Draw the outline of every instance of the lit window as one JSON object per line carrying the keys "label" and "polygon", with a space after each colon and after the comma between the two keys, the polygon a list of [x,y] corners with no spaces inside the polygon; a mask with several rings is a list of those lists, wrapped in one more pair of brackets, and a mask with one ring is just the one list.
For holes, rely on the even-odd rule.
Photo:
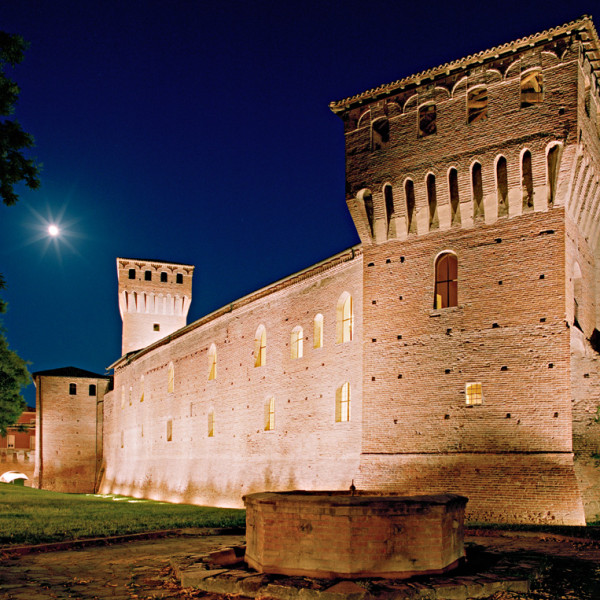
{"label": "lit window", "polygon": [[350,386],[349,382],[344,382],[336,391],[336,395],[335,418],[336,422],[346,422],[350,420]]}
{"label": "lit window", "polygon": [[90,384],[89,387],[89,396],[96,396],[96,385],[94,384]]}
{"label": "lit window", "polygon": [[321,348],[323,345],[323,314],[317,314],[314,319],[313,338],[313,348]]}
{"label": "lit window", "polygon": [[479,383],[467,383],[465,389],[466,405],[470,406],[477,405],[482,405],[483,401],[482,388],[482,384],[478,382]]}
{"label": "lit window", "polygon": [[266,330],[264,326],[260,325],[256,332],[255,339],[255,367],[260,367],[266,365]]}
{"label": "lit window", "polygon": [[176,283],[179,284],[183,284],[183,274],[179,273],[176,276]]}
{"label": "lit window", "polygon": [[173,393],[174,389],[174,366],[172,362],[170,362],[168,366],[168,390],[167,388],[168,393]]}
{"label": "lit window", "polygon": [[290,344],[291,350],[291,359],[297,359],[303,357],[303,331],[302,327],[298,326],[293,329],[291,336],[291,340]]}
{"label": "lit window", "polygon": [[487,93],[487,88],[483,87],[479,87],[468,91],[467,100],[468,123],[471,123],[487,119],[488,98]]}
{"label": "lit window", "polygon": [[340,297],[338,301],[336,313],[336,339],[337,343],[343,343],[351,341],[353,336],[353,306],[352,297],[348,292],[344,292]]}
{"label": "lit window", "polygon": [[172,441],[172,420],[168,420],[166,426],[166,438],[167,442],[168,442]]}
{"label": "lit window", "polygon": [[129,269],[128,274],[128,276],[130,280],[135,279],[136,275],[136,270],[134,269]]}
{"label": "lit window", "polygon": [[167,273],[165,272],[161,272],[160,277],[160,281],[163,282],[167,282]]}
{"label": "lit window", "polygon": [[215,410],[211,409],[208,414],[208,437],[214,437],[214,411]]}
{"label": "lit window", "polygon": [[208,353],[208,380],[213,380],[217,378],[217,353],[215,344],[213,343],[210,347]]}
{"label": "lit window", "polygon": [[265,406],[265,423],[264,430],[269,431],[274,430],[275,426],[275,413],[274,398],[272,397],[266,401]]}
{"label": "lit window", "polygon": [[144,274],[145,281],[151,281],[152,279],[152,273],[150,270],[146,270]]}
{"label": "lit window", "polygon": [[457,295],[457,257],[451,253],[444,253],[438,257],[435,267],[435,291],[434,308],[439,309],[458,306]]}
{"label": "lit window", "polygon": [[419,137],[424,137],[436,133],[437,129],[436,126],[436,104],[428,104],[419,108],[418,115],[418,133]]}
{"label": "lit window", "polygon": [[521,91],[521,108],[528,107],[543,101],[543,76],[541,71],[537,70],[529,71],[521,75],[521,81],[520,85]]}
{"label": "lit window", "polygon": [[144,376],[142,375],[140,379],[140,402],[143,402],[144,400]]}
{"label": "lit window", "polygon": [[69,394],[72,395],[76,395],[77,393],[77,385],[74,383],[70,383],[69,386]]}

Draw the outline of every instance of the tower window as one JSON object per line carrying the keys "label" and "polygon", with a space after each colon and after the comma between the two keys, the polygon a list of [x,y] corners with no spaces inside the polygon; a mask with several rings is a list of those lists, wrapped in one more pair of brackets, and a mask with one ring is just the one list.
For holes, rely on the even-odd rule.
{"label": "tower window", "polygon": [[164,283],[168,282],[167,281],[167,273],[163,271],[160,275],[160,281]]}
{"label": "tower window", "polygon": [[256,332],[255,337],[255,367],[260,367],[266,365],[266,330],[264,326],[260,325]]}
{"label": "tower window", "polygon": [[374,233],[374,209],[372,193],[369,189],[365,189],[360,191],[357,197],[361,200],[364,206],[368,222],[371,235],[375,234]]}
{"label": "tower window", "polygon": [[383,117],[375,120],[371,126],[371,140],[372,150],[376,150],[386,147],[389,141],[389,122],[387,118]]}
{"label": "tower window", "polygon": [[208,414],[208,437],[214,437],[214,411],[215,410],[211,409]]}
{"label": "tower window", "polygon": [[97,391],[96,386],[95,384],[90,384],[89,387],[89,396],[96,396]]}
{"label": "tower window", "polygon": [[208,365],[209,371],[208,376],[208,380],[215,380],[217,377],[217,351],[214,342],[210,347],[208,354]]}
{"label": "tower window", "polygon": [[505,156],[500,156],[497,162],[496,167],[497,188],[498,206],[498,217],[505,216],[508,214],[508,185],[507,162]]}
{"label": "tower window", "polygon": [[134,269],[129,269],[128,274],[130,280],[131,280],[135,279],[136,275],[136,270]]}
{"label": "tower window", "polygon": [[265,420],[264,431],[271,431],[275,429],[275,414],[274,397],[271,397],[266,401],[265,406]]}
{"label": "tower window", "polygon": [[530,150],[526,150],[522,156],[522,195],[523,203],[522,208],[523,212],[527,212],[533,210],[534,206],[534,193],[532,169],[532,158]]}
{"label": "tower window", "polygon": [[172,420],[168,420],[166,424],[166,438],[167,442],[171,442],[172,440]]}
{"label": "tower window", "polygon": [[291,359],[297,359],[303,357],[303,331],[302,327],[298,326],[292,330],[290,343],[291,353]]}
{"label": "tower window", "polygon": [[548,205],[553,206],[556,196],[556,189],[557,185],[560,150],[560,145],[555,143],[549,150],[547,156],[548,189]]}
{"label": "tower window", "polygon": [[352,297],[348,292],[344,292],[339,298],[336,311],[336,339],[337,343],[343,343],[351,341],[353,337],[353,306]]}
{"label": "tower window", "polygon": [[487,88],[483,87],[479,87],[468,91],[467,97],[467,103],[468,123],[471,123],[483,120],[487,118],[488,99]]}
{"label": "tower window", "polygon": [[313,348],[321,348],[323,345],[323,314],[317,314],[314,319],[313,338]]}
{"label": "tower window", "polygon": [[388,233],[388,237],[390,233],[390,228],[395,211],[394,209],[393,190],[391,184],[386,184],[383,189],[384,195],[386,214]]}
{"label": "tower window", "polygon": [[74,383],[70,383],[69,386],[69,394],[72,395],[76,395],[77,393],[77,385]]}
{"label": "tower window", "polygon": [[473,204],[473,215],[475,220],[484,218],[483,188],[482,181],[482,172],[481,163],[475,162],[472,167],[472,182]]}
{"label": "tower window", "polygon": [[543,102],[543,75],[541,71],[537,70],[529,71],[521,75],[520,90],[521,88],[521,107],[524,108]]}
{"label": "tower window", "polygon": [[459,192],[457,170],[451,167],[448,178],[450,196],[451,218],[451,225],[460,225],[461,221],[460,214],[460,207]]}
{"label": "tower window", "polygon": [[407,234],[416,233],[417,229],[416,229],[415,206],[415,201],[414,184],[412,180],[408,179],[405,183],[406,208],[407,230]]}
{"label": "tower window", "polygon": [[168,366],[168,379],[167,392],[169,393],[173,393],[174,389],[174,366],[172,362],[170,362]]}
{"label": "tower window", "polygon": [[430,135],[435,134],[437,130],[436,125],[436,104],[427,104],[419,108],[418,115],[418,133],[419,137],[424,137]]}
{"label": "tower window", "polygon": [[437,209],[437,199],[435,175],[431,173],[429,173],[426,180],[426,184],[429,210],[429,230],[433,230],[439,228],[439,223]]}
{"label": "tower window", "polygon": [[337,422],[348,422],[350,419],[350,386],[349,382],[344,382],[336,391],[335,420]]}
{"label": "tower window", "polygon": [[146,270],[144,274],[144,277],[145,281],[151,281],[152,279],[152,273],[150,270]]}
{"label": "tower window", "polygon": [[480,405],[483,405],[482,384],[479,382],[475,383],[467,383],[465,389],[466,406]]}
{"label": "tower window", "polygon": [[451,253],[444,253],[438,257],[435,267],[435,289],[434,308],[439,309],[458,306],[457,295],[457,256]]}
{"label": "tower window", "polygon": [[183,274],[179,273],[176,276],[176,283],[179,284],[183,284]]}

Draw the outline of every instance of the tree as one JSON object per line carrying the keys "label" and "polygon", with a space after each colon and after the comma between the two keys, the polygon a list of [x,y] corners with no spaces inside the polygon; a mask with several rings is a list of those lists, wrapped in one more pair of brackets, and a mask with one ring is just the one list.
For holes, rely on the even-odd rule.
{"label": "tree", "polygon": [[[10,349],[4,334],[4,328],[0,325],[0,436],[6,436],[8,428],[14,425],[27,406],[21,394],[21,388],[28,385],[31,381],[31,377],[26,366],[26,362]],[[6,303],[0,299],[0,313],[6,312]],[[0,290],[5,288],[4,280],[0,274]]]}
{"label": "tree", "polygon": [[5,118],[13,113],[20,91],[17,84],[6,75],[7,66],[13,68],[23,60],[24,52],[28,45],[21,36],[0,32],[0,196],[4,204],[10,206],[18,202],[18,195],[13,191],[16,184],[23,182],[31,189],[36,189],[40,186],[39,175],[39,167],[33,159],[26,158],[23,151],[34,146],[34,140],[32,136],[24,131],[16,120],[12,120]]}

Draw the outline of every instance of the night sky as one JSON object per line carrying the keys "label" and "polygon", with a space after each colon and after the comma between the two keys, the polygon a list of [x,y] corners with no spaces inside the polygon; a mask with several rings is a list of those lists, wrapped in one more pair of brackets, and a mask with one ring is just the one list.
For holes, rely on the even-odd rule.
{"label": "night sky", "polygon": [[[22,90],[15,116],[37,142],[33,154],[43,165],[41,190],[21,189],[21,200],[15,207],[0,206],[0,271],[6,277],[9,311],[3,318],[10,344],[36,371],[73,365],[100,373],[121,354],[121,324],[117,300],[116,257],[148,258],[196,265],[189,323],[229,302],[359,242],[344,203],[343,123],[327,108],[329,103],[420,71],[597,12],[598,2],[479,2],[331,1],[95,0],[1,0],[0,30],[21,34],[31,45],[22,64],[12,73]],[[64,233],[52,241],[44,231],[54,221]],[[29,405],[35,401],[33,384],[24,392]]]}

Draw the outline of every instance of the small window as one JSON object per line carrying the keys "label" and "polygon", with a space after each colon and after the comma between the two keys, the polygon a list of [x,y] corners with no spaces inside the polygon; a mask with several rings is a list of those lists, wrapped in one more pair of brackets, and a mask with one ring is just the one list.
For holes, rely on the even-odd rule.
{"label": "small window", "polygon": [[130,280],[132,280],[136,278],[136,270],[134,269],[129,269],[128,274]]}
{"label": "small window", "polygon": [[336,339],[337,343],[345,343],[351,341],[353,337],[353,306],[352,297],[348,292],[344,292],[340,297],[338,301],[336,313]]}
{"label": "small window", "polygon": [[350,386],[349,382],[344,382],[336,391],[335,420],[337,422],[348,422],[350,419]]}
{"label": "small window", "polygon": [[262,324],[257,330],[255,337],[255,362],[254,367],[260,367],[266,365],[266,329]]}
{"label": "small window", "polygon": [[468,124],[487,119],[488,99],[487,88],[483,87],[479,87],[468,91],[467,97],[467,102]]}
{"label": "small window", "polygon": [[211,409],[208,414],[208,437],[214,437],[214,411],[215,410]]}
{"label": "small window", "polygon": [[415,209],[416,205],[415,201],[414,184],[412,180],[408,179],[405,183],[406,208],[407,234],[415,233],[417,232],[416,223],[416,213]]}
{"label": "small window", "polygon": [[459,226],[461,222],[460,209],[459,191],[458,182],[458,177],[456,168],[451,168],[449,172],[448,179],[450,196],[451,218],[451,226]]}
{"label": "small window", "polygon": [[168,420],[166,424],[166,438],[167,442],[171,442],[172,440],[172,420]]}
{"label": "small window", "polygon": [[208,380],[215,380],[217,377],[217,351],[214,342],[210,347],[208,353]]}
{"label": "small window", "polygon": [[359,200],[361,200],[364,206],[368,222],[371,235],[374,235],[375,228],[374,223],[375,216],[374,215],[374,207],[372,194],[370,189],[364,189],[359,192],[357,196]]}
{"label": "small window", "polygon": [[429,210],[429,231],[438,229],[439,225],[437,206],[436,180],[434,174],[429,173],[426,180],[426,184]]}
{"label": "small window", "polygon": [[144,400],[144,387],[145,389],[144,380],[144,376],[142,375],[140,379],[140,402],[143,402]]}
{"label": "small window", "polygon": [[303,354],[303,331],[302,327],[298,326],[292,330],[290,343],[291,353],[291,358],[294,359],[302,358]]}
{"label": "small window", "polygon": [[166,283],[168,279],[167,278],[167,272],[162,271],[160,275],[160,281],[164,283]]}
{"label": "small window", "polygon": [[156,323],[154,323],[153,326],[153,331],[157,332],[160,331],[160,324]]}
{"label": "small window", "polygon": [[556,197],[556,192],[558,176],[560,152],[561,148],[559,144],[554,144],[549,150],[547,156],[548,191],[548,205],[553,207]]}
{"label": "small window", "polygon": [[271,431],[275,429],[275,413],[274,398],[272,397],[266,401],[265,406],[265,420],[264,431]]}
{"label": "small window", "polygon": [[387,118],[383,117],[373,121],[371,128],[371,140],[372,150],[378,150],[387,146],[389,141],[389,122]]}
{"label": "small window", "polygon": [[521,91],[521,107],[524,108],[543,102],[543,77],[542,72],[538,70],[529,71],[521,75],[521,81],[520,85]]}
{"label": "small window", "polygon": [[394,217],[395,212],[394,207],[393,190],[391,184],[386,184],[383,189],[384,195],[386,214],[388,234],[388,238],[390,236],[392,221]]}
{"label": "small window", "polygon": [[444,253],[437,258],[435,269],[435,289],[434,308],[439,309],[458,306],[457,295],[457,257],[451,253]]}
{"label": "small window", "polygon": [[530,150],[526,150],[522,156],[522,199],[523,203],[522,208],[523,212],[528,212],[534,210],[534,193],[532,169],[532,158]]}
{"label": "small window", "polygon": [[500,217],[508,215],[508,183],[507,162],[505,156],[500,156],[497,162],[496,167],[497,190],[498,206],[498,216]]}
{"label": "small window", "polygon": [[152,279],[152,273],[150,270],[146,270],[144,274],[144,277],[145,281],[151,281]]}
{"label": "small window", "polygon": [[176,283],[179,284],[183,284],[183,274],[179,273],[176,276]]}
{"label": "small window", "polygon": [[483,219],[484,217],[483,187],[482,180],[482,170],[480,162],[475,162],[472,167],[471,175],[472,175],[473,210],[474,220]]}
{"label": "small window", "polygon": [[72,395],[76,395],[77,393],[77,385],[74,383],[70,383],[69,386],[69,394]]}
{"label": "small window", "polygon": [[174,366],[172,362],[170,362],[168,366],[168,393],[173,393],[174,389]]}
{"label": "small window", "polygon": [[420,107],[418,113],[418,133],[419,137],[423,137],[435,134],[437,130],[436,125],[436,104],[429,104]]}
{"label": "small window", "polygon": [[314,319],[313,336],[313,348],[319,348],[323,347],[323,314],[317,314]]}
{"label": "small window", "polygon": [[465,388],[466,406],[483,405],[482,384],[478,382],[476,383],[467,383]]}
{"label": "small window", "polygon": [[97,389],[95,384],[90,384],[89,387],[89,396],[96,396]]}

